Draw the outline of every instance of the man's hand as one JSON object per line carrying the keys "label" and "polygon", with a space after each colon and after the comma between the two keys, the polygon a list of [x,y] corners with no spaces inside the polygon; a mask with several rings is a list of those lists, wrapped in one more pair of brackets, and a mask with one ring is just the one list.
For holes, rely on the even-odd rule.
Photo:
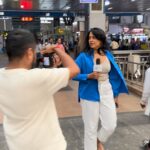
{"label": "man's hand", "polygon": [[93,72],[90,74],[88,74],[88,79],[98,79],[99,75],[99,73],[97,72]]}
{"label": "man's hand", "polygon": [[62,65],[67,68],[68,68],[70,72],[70,76],[69,77],[70,79],[76,76],[80,71],[79,67],[77,65],[71,57],[60,48],[59,48],[55,45],[51,45],[53,46],[47,46],[43,49],[41,50],[41,54],[49,53],[53,53],[54,52],[58,55],[60,59],[59,63],[63,62],[62,63]]}
{"label": "man's hand", "polygon": [[56,45],[50,45],[52,46],[47,46],[43,48],[42,47],[41,54],[50,53],[54,52],[56,48]]}

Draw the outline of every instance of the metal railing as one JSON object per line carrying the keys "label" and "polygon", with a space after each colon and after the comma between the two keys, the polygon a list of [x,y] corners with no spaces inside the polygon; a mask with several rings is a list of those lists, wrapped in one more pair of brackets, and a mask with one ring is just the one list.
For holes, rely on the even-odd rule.
{"label": "metal railing", "polygon": [[145,75],[145,71],[148,67],[148,64],[147,66],[146,62],[139,63],[124,61],[117,61],[118,65],[119,65],[126,80],[128,84],[138,86],[140,88],[144,87],[143,86],[144,79]]}
{"label": "metal railing", "polygon": [[[113,52],[113,53],[118,64],[119,65],[126,80],[128,85],[135,87],[135,88],[141,90],[142,92],[145,75],[145,72],[148,67],[149,67],[148,63],[147,63],[150,56],[150,50],[143,51],[143,50],[141,51],[136,51],[134,54],[134,51],[119,51],[119,52],[117,51]],[[133,62],[128,60],[129,56],[129,55],[133,55],[136,54],[140,55],[140,63],[138,62]]]}

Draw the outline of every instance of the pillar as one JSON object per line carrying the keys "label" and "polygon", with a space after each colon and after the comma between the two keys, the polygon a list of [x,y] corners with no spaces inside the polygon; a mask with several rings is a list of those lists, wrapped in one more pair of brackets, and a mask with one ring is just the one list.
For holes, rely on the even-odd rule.
{"label": "pillar", "polygon": [[89,29],[95,27],[97,27],[103,29],[104,31],[108,30],[106,28],[106,15],[104,13],[104,6],[103,8],[104,4],[104,0],[99,0],[99,3],[94,4],[90,4],[89,11]]}

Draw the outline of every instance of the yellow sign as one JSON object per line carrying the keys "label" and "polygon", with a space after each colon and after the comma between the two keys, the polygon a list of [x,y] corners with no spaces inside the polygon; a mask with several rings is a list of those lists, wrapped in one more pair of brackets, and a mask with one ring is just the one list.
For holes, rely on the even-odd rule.
{"label": "yellow sign", "polygon": [[57,28],[56,30],[57,34],[62,35],[64,34],[64,29],[62,28]]}

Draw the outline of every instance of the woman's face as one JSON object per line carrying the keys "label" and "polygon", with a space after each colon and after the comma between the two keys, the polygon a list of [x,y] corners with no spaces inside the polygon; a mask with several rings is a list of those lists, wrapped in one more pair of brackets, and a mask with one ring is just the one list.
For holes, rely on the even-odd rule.
{"label": "woman's face", "polygon": [[94,33],[90,32],[89,37],[89,44],[90,48],[94,49],[95,50],[96,50],[102,46],[102,42],[100,40],[96,39],[96,37],[92,34]]}
{"label": "woman's face", "polygon": [[57,42],[59,44],[63,43],[62,42],[60,38],[59,38]]}

